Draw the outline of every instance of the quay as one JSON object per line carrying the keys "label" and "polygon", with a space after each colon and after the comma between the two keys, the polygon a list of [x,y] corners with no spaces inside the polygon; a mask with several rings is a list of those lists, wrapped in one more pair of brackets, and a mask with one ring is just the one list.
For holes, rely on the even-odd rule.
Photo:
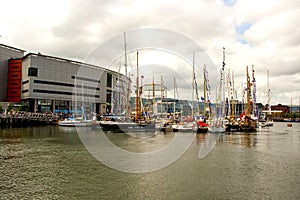
{"label": "quay", "polygon": [[15,127],[19,127],[38,126],[56,124],[58,120],[59,120],[61,116],[60,115],[52,114],[35,113],[27,112],[16,112],[18,113],[10,114],[0,114],[0,120],[1,128]]}

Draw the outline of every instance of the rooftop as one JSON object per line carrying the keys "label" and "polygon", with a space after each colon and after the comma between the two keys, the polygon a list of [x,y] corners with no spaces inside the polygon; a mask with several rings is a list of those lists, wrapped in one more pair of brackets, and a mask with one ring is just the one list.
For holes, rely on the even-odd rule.
{"label": "rooftop", "polygon": [[24,50],[10,46],[2,44],[0,44],[0,48],[1,47],[12,50],[16,51],[23,52],[23,53],[27,51],[25,50]]}

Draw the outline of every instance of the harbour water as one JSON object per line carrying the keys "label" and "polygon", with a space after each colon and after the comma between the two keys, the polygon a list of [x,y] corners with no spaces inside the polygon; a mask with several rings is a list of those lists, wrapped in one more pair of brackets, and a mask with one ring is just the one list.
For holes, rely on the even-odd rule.
{"label": "harbour water", "polygon": [[[145,173],[126,173],[107,167],[92,156],[86,149],[77,133],[75,128],[65,128],[54,126],[0,129],[0,199],[149,199],[300,199],[300,123],[293,123],[293,127],[287,127],[287,123],[279,122],[272,127],[262,129],[255,133],[236,133],[219,135],[215,145],[211,152],[202,158],[198,157],[199,150],[205,143],[210,134],[197,134],[194,141],[182,157],[167,167],[156,171]],[[147,152],[161,148],[172,140],[175,135],[158,133],[151,137],[134,137],[120,133],[107,133],[108,138],[118,147],[135,152]]]}

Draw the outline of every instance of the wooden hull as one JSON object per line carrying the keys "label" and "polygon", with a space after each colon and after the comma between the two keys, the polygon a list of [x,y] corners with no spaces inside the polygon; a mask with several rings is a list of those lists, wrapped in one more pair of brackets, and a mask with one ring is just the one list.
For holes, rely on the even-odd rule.
{"label": "wooden hull", "polygon": [[207,133],[208,131],[208,127],[200,127],[200,125],[197,129],[197,133]]}
{"label": "wooden hull", "polygon": [[241,130],[241,126],[238,124],[226,124],[226,132],[240,132]]}
{"label": "wooden hull", "polygon": [[240,131],[243,132],[256,132],[256,127],[254,126],[244,124],[240,126]]}

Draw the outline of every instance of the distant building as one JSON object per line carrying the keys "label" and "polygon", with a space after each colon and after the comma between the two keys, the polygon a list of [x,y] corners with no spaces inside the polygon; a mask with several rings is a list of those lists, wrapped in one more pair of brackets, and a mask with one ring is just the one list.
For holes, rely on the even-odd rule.
{"label": "distant building", "polygon": [[277,105],[271,105],[271,110],[274,111],[282,111],[282,113],[283,115],[289,113],[290,107],[286,105],[279,104]]}

